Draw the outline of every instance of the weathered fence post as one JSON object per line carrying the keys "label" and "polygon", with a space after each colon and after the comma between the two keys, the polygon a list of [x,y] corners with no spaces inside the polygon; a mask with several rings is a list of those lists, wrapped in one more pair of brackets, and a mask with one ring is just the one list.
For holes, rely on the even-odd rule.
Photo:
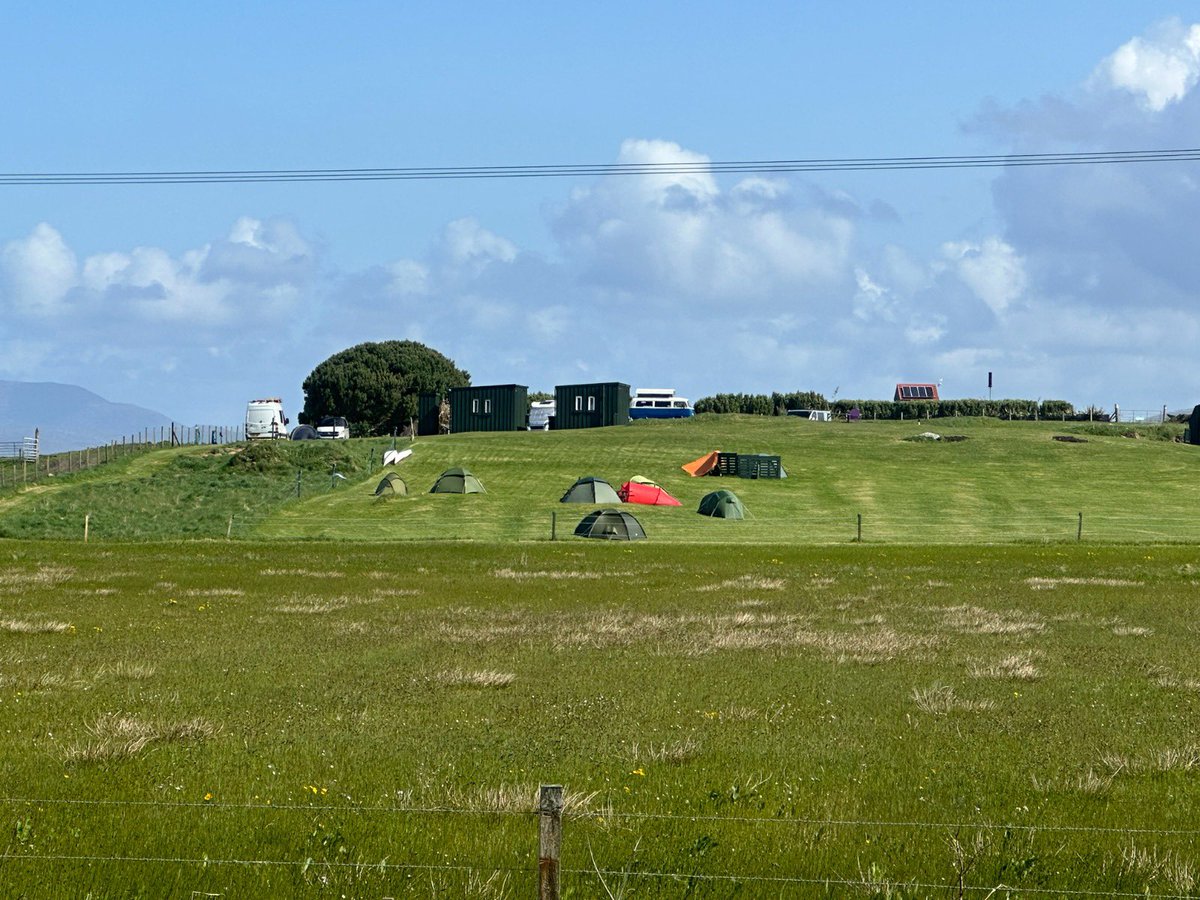
{"label": "weathered fence post", "polygon": [[89,538],[90,513],[85,514],[84,530],[84,542],[87,543]]}
{"label": "weathered fence post", "polygon": [[1082,533],[1083,517],[1082,512],[1078,512],[1077,541],[1082,541]]}
{"label": "weathered fence post", "polygon": [[562,785],[542,785],[540,789],[539,802],[539,900],[560,900],[559,872],[559,861],[562,833],[563,790]]}
{"label": "weathered fence post", "polygon": [[860,543],[862,542],[862,514],[858,512],[857,517],[857,536],[856,541]]}
{"label": "weathered fence post", "polygon": [[556,540],[556,512],[552,511],[551,534],[551,540],[554,541]]}

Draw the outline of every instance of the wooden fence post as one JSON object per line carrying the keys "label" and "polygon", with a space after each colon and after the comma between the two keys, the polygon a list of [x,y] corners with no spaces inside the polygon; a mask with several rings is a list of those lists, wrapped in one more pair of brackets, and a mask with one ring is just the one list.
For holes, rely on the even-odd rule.
{"label": "wooden fence post", "polygon": [[857,542],[862,543],[862,514],[858,512],[857,517]]}
{"label": "wooden fence post", "polygon": [[90,513],[85,514],[84,530],[84,542],[87,543],[89,537]]}
{"label": "wooden fence post", "polygon": [[539,900],[560,900],[559,872],[559,861],[562,833],[563,790],[562,785],[541,785],[539,800]]}
{"label": "wooden fence post", "polygon": [[1077,541],[1082,541],[1082,533],[1083,517],[1082,512],[1078,512]]}
{"label": "wooden fence post", "polygon": [[556,512],[552,511],[551,534],[551,540],[554,541],[556,540]]}

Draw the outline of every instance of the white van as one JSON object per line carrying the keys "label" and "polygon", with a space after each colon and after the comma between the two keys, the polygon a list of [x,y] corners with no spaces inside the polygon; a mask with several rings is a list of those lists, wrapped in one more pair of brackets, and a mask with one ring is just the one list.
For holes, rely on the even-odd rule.
{"label": "white van", "polygon": [[282,402],[280,398],[251,400],[247,406],[244,432],[246,440],[269,439],[283,439],[288,437],[287,426],[289,422],[282,409]]}
{"label": "white van", "polygon": [[548,401],[532,401],[528,416],[526,430],[549,430],[550,420],[556,414],[556,400]]}

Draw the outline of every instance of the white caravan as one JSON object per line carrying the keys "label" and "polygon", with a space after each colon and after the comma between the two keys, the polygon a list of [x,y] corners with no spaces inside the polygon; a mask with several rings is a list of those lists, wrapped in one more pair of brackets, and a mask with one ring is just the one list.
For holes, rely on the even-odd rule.
{"label": "white caravan", "polygon": [[277,398],[251,400],[247,406],[244,432],[246,440],[269,439],[283,439],[288,437],[287,425],[289,421],[283,412],[281,399]]}

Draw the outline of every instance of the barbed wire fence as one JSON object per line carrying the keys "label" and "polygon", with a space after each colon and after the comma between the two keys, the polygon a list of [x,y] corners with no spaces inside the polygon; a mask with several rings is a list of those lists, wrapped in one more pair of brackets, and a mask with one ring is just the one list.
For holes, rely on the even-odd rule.
{"label": "barbed wire fence", "polygon": [[[1051,887],[1038,883],[1025,883],[1018,872],[1009,882],[970,882],[970,865],[962,864],[941,879],[929,873],[886,877],[873,869],[850,872],[819,871],[766,874],[762,872],[702,871],[694,862],[689,870],[601,865],[587,834],[583,837],[589,866],[563,865],[564,847],[572,860],[586,859],[575,832],[591,821],[618,822],[649,838],[663,825],[673,823],[709,826],[742,826],[752,829],[813,829],[875,832],[884,829],[910,835],[935,833],[953,847],[963,834],[1019,834],[1053,838],[1056,844],[1074,836],[1094,841],[1116,837],[1124,847],[1136,840],[1167,838],[1193,846],[1200,829],[1119,827],[1039,822],[938,821],[629,812],[572,808],[561,785],[542,784],[535,806],[523,809],[397,806],[368,807],[350,804],[287,804],[2,796],[0,805],[8,808],[87,807],[128,811],[146,808],[194,813],[345,814],[360,816],[488,818],[528,823],[522,865],[498,864],[482,860],[449,862],[395,862],[385,857],[376,862],[315,858],[307,853],[288,859],[231,854],[228,847],[213,846],[192,855],[85,852],[82,848],[92,837],[76,827],[73,833],[81,847],[44,853],[11,839],[0,855],[0,867],[27,864],[58,872],[63,864],[110,864],[120,867],[160,865],[196,868],[290,869],[302,875],[309,870],[386,874],[421,872],[510,876],[526,885],[527,896],[545,900],[560,900],[565,884],[576,894],[582,883],[598,882],[604,896],[615,896],[610,886],[633,879],[686,885],[722,883],[744,889],[816,887],[838,889],[945,892],[952,896],[992,896],[1008,890],[1024,896],[1097,896],[1097,890],[1081,886],[1084,873],[1076,873],[1070,886]],[[1103,896],[1179,900],[1197,896],[1186,878],[1164,891],[1103,889]]]}

